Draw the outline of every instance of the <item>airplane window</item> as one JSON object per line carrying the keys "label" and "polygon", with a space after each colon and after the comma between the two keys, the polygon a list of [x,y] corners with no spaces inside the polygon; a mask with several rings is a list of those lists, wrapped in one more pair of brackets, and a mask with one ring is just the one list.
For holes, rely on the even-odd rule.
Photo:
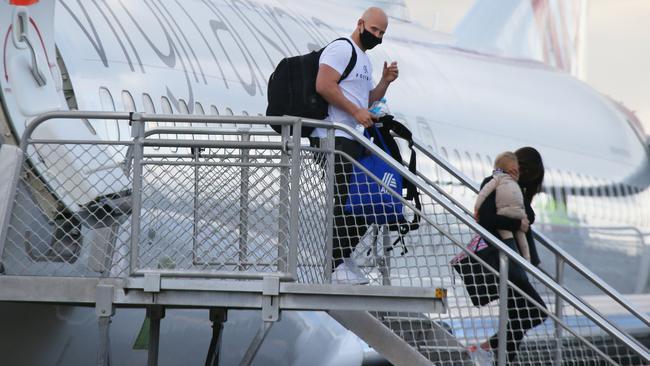
{"label": "airplane window", "polygon": [[[244,123],[246,124],[238,124],[236,125],[241,126],[249,128],[253,128],[253,126],[252,124],[248,124]],[[249,113],[245,110],[243,110],[242,113],[243,116],[249,116]]]}
{"label": "airplane window", "polygon": [[[194,111],[196,115],[205,115],[205,111],[201,104],[199,102],[195,102],[195,107]],[[208,126],[207,122],[205,122],[201,124],[202,127],[206,127]],[[197,125],[198,125],[198,123],[194,124]],[[205,135],[202,136],[205,137]]]}
{"label": "airplane window", "polygon": [[444,159],[448,161],[448,156],[447,151],[445,147],[441,147],[440,152],[441,150],[441,154]]}
{"label": "airplane window", "polygon": [[597,197],[598,196],[597,191],[597,183],[594,177],[593,176],[589,176],[588,178],[589,182],[589,188],[590,196],[595,197]]}
{"label": "airplane window", "polygon": [[452,158],[454,161],[453,160],[453,165],[458,169],[462,171],[461,161],[461,157],[459,152],[457,151],[459,150],[454,149]]}
{"label": "airplane window", "polygon": [[167,98],[163,96],[162,98],[161,96],[161,105],[163,114],[173,114],[172,108],[170,103],[168,99]]}
{"label": "airplane window", "polygon": [[478,179],[478,176],[475,170],[475,165],[472,160],[471,155],[468,153],[470,152],[465,152],[465,159],[467,163],[468,169],[469,172],[471,177],[475,180]]}
{"label": "airplane window", "polygon": [[485,158],[488,174],[486,175],[491,175],[493,170],[493,163],[492,159],[488,154]]}
{"label": "airplane window", "polygon": [[133,99],[131,95],[128,91],[124,90],[122,92],[122,99],[124,111],[129,112],[135,112],[136,110],[135,104]]}
{"label": "airplane window", "polygon": [[[178,109],[180,114],[189,114],[189,109],[187,104],[184,99],[179,99],[178,104]],[[193,139],[192,135],[185,134],[177,135],[177,137],[179,137],[183,139]],[[181,126],[186,127],[191,126],[191,123],[185,122],[179,122],[178,125]]]}
{"label": "airplane window", "polygon": [[[441,147],[440,150],[440,155],[443,160],[448,162],[449,160],[447,150],[445,147]],[[448,178],[447,179],[448,174],[445,170],[441,168],[439,178],[441,182],[441,183],[446,182]]]}
{"label": "airplane window", "polygon": [[478,174],[481,175],[476,179],[478,180],[482,179],[486,174],[485,167],[481,158],[479,154],[478,153],[475,155],[476,169],[478,170]]}
{"label": "airplane window", "polygon": [[422,117],[416,117],[418,128],[421,134],[420,138],[423,143],[425,143],[426,147],[431,151],[435,151],[435,142],[433,134],[427,120]]}
{"label": "airplane window", "polygon": [[610,197],[613,195],[611,190],[611,186],[610,183],[606,183],[605,187],[604,188],[604,192],[605,196]]}
{"label": "airplane window", "polygon": [[[155,107],[151,98],[148,93],[143,93],[142,97],[142,101],[144,110],[145,113],[154,114],[156,113],[155,108]],[[151,121],[147,123],[147,127],[150,129],[154,129],[154,128],[158,127],[159,123]],[[153,149],[155,150],[159,150],[160,146],[154,146]]]}
{"label": "airplane window", "polygon": [[142,97],[144,110],[147,113],[155,114],[155,107],[151,98],[147,93],[143,93]]}
{"label": "airplane window", "polygon": [[585,196],[586,194],[586,190],[584,180],[580,173],[576,174],[576,180],[578,188],[577,193],[577,194],[581,196]]}
{"label": "airplane window", "polygon": [[[162,113],[165,114],[173,114],[173,112],[171,104],[168,99],[164,96],[161,97],[161,101]],[[170,123],[162,123],[163,126],[167,126],[171,125],[174,126],[177,124],[174,122]],[[169,139],[173,136],[167,134],[167,135],[162,136],[160,137],[167,139]],[[170,150],[175,153],[178,151],[178,148],[174,147]]]}
{"label": "airplane window", "polygon": [[[94,128],[105,140],[109,140],[116,141],[120,139],[120,134],[118,122],[115,120],[106,120],[98,122],[100,126],[103,124],[102,128]],[[103,87],[100,87],[99,92],[101,106],[103,111],[108,111],[112,112],[116,111],[114,102],[112,96],[107,88]]]}
{"label": "airplane window", "polygon": [[202,105],[198,102],[196,102],[195,105],[195,114],[200,115],[205,115],[204,109],[203,109]]}
{"label": "airplane window", "polygon": [[578,193],[578,183],[572,172],[565,172],[566,184],[568,187],[568,193],[573,196],[576,196]]}
{"label": "airplane window", "polygon": [[182,114],[189,114],[189,110],[187,104],[183,99],[179,99],[178,106],[179,112]]}

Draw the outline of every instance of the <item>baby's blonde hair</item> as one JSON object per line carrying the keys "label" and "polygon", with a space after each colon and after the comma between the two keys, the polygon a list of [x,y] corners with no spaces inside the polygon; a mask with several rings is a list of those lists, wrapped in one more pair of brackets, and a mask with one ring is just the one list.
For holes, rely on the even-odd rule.
{"label": "baby's blonde hair", "polygon": [[509,168],[507,164],[511,162],[518,163],[518,161],[517,157],[514,152],[507,151],[498,155],[495,160],[494,164],[494,168],[497,169],[507,170]]}

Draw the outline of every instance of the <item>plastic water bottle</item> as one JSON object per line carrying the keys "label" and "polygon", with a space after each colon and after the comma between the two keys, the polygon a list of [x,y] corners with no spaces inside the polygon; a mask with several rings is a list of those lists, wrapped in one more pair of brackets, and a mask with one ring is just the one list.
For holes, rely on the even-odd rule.
{"label": "plastic water bottle", "polygon": [[376,118],[380,118],[390,113],[390,112],[386,103],[386,99],[385,98],[381,98],[381,99],[374,102],[373,103],[369,109],[369,112],[375,116]]}

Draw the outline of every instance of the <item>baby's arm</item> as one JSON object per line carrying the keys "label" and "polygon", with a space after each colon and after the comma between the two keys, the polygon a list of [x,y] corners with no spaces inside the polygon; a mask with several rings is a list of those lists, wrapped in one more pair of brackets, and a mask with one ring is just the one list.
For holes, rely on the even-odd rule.
{"label": "baby's arm", "polygon": [[481,206],[485,200],[496,188],[498,184],[498,179],[494,178],[484,185],[479,192],[475,203],[474,212],[475,217],[477,217],[478,212]]}

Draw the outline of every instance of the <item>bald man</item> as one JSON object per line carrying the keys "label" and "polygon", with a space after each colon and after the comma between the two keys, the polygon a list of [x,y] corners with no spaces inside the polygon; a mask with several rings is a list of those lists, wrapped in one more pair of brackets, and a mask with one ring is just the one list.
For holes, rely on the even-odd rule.
{"label": "bald man", "polygon": [[[343,123],[360,130],[373,125],[373,118],[368,109],[371,104],[384,96],[389,86],[398,76],[397,62],[384,62],[381,80],[374,86],[372,75],[372,66],[366,52],[381,43],[388,26],[388,19],[384,11],[376,7],[371,7],[363,13],[349,39],[352,44],[344,40],[334,41],[323,50],[319,60],[319,69],[316,81],[316,91],[329,103],[327,120]],[[349,178],[352,172],[352,164],[344,161],[338,154],[335,159],[335,178],[336,182],[335,193],[333,247],[333,263],[335,270],[332,276],[332,282],[364,284],[368,282],[354,262],[348,259],[367,228],[364,218],[351,215],[343,211],[347,198]],[[363,152],[363,147],[346,132],[337,130],[335,142],[336,150],[344,152],[358,160]],[[347,78],[339,80],[351,59],[353,50],[354,46],[357,58],[355,65]],[[327,135],[324,129],[316,129],[311,136],[317,138],[323,138]]]}

